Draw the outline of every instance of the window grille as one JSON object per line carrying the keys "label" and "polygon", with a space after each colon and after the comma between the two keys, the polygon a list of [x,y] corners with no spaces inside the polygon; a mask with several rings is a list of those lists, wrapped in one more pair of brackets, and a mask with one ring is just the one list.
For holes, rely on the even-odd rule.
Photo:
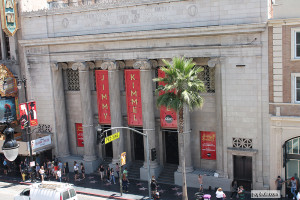
{"label": "window grille", "polygon": [[52,131],[52,129],[50,125],[46,124],[39,124],[38,127],[39,132],[44,133],[51,133]]}
{"label": "window grille", "polygon": [[252,149],[253,146],[252,139],[244,138],[233,138],[233,147],[237,148],[241,148]]}
{"label": "window grille", "polygon": [[67,90],[72,91],[78,91],[80,90],[79,79],[79,74],[78,70],[67,69],[66,71],[67,77]]}
{"label": "window grille", "polygon": [[213,68],[206,66],[201,66],[203,67],[203,71],[201,72],[199,76],[200,80],[202,80],[205,85],[207,93],[215,93],[215,70],[214,66]]}

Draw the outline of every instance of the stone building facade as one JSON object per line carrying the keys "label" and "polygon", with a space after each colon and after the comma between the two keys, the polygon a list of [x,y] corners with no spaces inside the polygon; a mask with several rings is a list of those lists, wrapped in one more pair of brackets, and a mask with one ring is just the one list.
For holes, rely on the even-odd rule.
{"label": "stone building facade", "polygon": [[[205,102],[202,109],[191,112],[185,111],[186,132],[192,131],[184,137],[185,155],[176,155],[178,170],[174,172],[175,184],[181,184],[181,167],[178,163],[182,156],[186,156],[186,165],[188,173],[188,186],[196,186],[198,169],[211,169],[219,174],[218,178],[211,176],[205,176],[206,187],[223,184],[225,190],[229,190],[229,183],[233,178],[241,179],[245,176],[248,180],[247,185],[255,189],[268,188],[270,177],[269,152],[268,81],[268,31],[267,26],[269,2],[264,0],[241,1],[229,0],[184,0],[144,0],[110,1],[101,0],[81,6],[64,6],[60,8],[20,13],[22,38],[19,42],[22,55],[22,66],[30,85],[28,95],[37,102],[39,123],[50,123],[55,137],[55,145],[54,154],[65,160],[80,160],[85,162],[88,173],[92,172],[108,156],[112,157],[112,165],[118,162],[120,152],[126,151],[128,163],[134,163],[139,159],[147,157],[137,153],[140,149],[145,155],[146,145],[138,146],[142,140],[128,130],[120,130],[120,139],[113,141],[110,148],[96,144],[96,128],[98,124],[97,96],[94,76],[95,70],[108,70],[111,123],[101,127],[128,126],[124,72],[131,69],[140,70],[143,127],[132,127],[145,132],[149,135],[149,147],[157,149],[158,158],[151,162],[151,174],[158,176],[168,163],[168,148],[178,153],[178,143],[183,142],[177,135],[176,130],[163,129],[160,125],[160,114],[154,103],[156,98],[154,92],[156,86],[151,79],[157,76],[157,69],[164,65],[161,59],[170,59],[175,56],[183,56],[194,59],[197,65],[204,67],[206,72],[203,76],[209,91],[203,95]],[[202,159],[201,153],[200,131],[208,131],[216,134],[216,160]],[[84,147],[79,147],[77,142],[76,127],[78,123],[82,123],[83,131]],[[146,179],[146,161],[140,170],[140,179]]]}
{"label": "stone building facade", "polygon": [[271,188],[275,189],[275,185],[274,181],[277,176],[280,176],[285,179],[289,179],[293,176],[297,178],[299,177],[299,161],[300,157],[299,146],[300,113],[299,111],[300,105],[300,67],[299,69],[300,61],[299,45],[300,35],[300,25],[299,14],[295,8],[300,5],[298,1],[290,0],[286,1],[278,0],[274,7],[273,18],[269,20],[269,26],[268,30],[269,38],[269,87],[270,93],[269,97],[270,101],[269,107],[270,115],[270,144],[276,144],[274,145],[270,145],[270,162],[270,178]]}

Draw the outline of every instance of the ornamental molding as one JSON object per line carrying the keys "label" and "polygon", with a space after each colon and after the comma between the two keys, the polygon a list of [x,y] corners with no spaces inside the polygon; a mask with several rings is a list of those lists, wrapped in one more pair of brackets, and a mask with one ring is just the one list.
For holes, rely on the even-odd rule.
{"label": "ornamental molding", "polygon": [[216,66],[216,65],[220,63],[220,59],[218,58],[213,58],[208,61],[208,66],[212,68]]}
{"label": "ornamental molding", "polygon": [[75,4],[71,2],[71,7],[66,4],[63,6],[52,7],[51,9],[46,8],[41,10],[36,11],[22,12],[21,15],[23,17],[44,16],[54,15],[61,14],[67,14],[79,12],[88,12],[97,10],[101,10],[118,8],[134,6],[148,5],[155,4],[164,3],[179,2],[183,0],[98,0],[98,2],[91,4],[83,4],[79,5],[75,3]]}
{"label": "ornamental molding", "polygon": [[53,72],[54,71],[58,71],[59,67],[57,63],[51,63],[50,66]]}
{"label": "ornamental molding", "polygon": [[133,68],[136,69],[147,70],[151,70],[152,68],[151,62],[148,60],[138,60],[140,61],[136,61],[133,65]]}
{"label": "ornamental molding", "polygon": [[106,61],[101,64],[101,69],[104,70],[108,70],[110,67],[111,70],[115,68],[117,68],[117,67],[114,61]]}
{"label": "ornamental molding", "polygon": [[72,64],[72,69],[75,70],[84,71],[88,71],[89,69],[88,65],[85,63],[81,62],[77,62]]}
{"label": "ornamental molding", "polygon": [[88,68],[93,70],[94,68],[95,70],[95,64],[96,63],[92,62],[88,61],[90,62],[86,62],[86,64]]}

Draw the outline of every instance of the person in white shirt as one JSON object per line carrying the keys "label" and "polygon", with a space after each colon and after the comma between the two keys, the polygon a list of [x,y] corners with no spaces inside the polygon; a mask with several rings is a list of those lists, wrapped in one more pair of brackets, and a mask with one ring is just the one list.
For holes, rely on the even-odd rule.
{"label": "person in white shirt", "polygon": [[225,200],[223,199],[227,197],[226,196],[224,192],[223,193],[222,188],[218,188],[216,192],[216,198],[219,200]]}
{"label": "person in white shirt", "polygon": [[61,170],[60,168],[57,172],[57,175],[61,183],[62,180],[62,177]]}
{"label": "person in white shirt", "polygon": [[40,171],[39,169],[39,174],[40,172],[42,183],[44,181],[44,177],[45,173],[44,166],[41,166]]}

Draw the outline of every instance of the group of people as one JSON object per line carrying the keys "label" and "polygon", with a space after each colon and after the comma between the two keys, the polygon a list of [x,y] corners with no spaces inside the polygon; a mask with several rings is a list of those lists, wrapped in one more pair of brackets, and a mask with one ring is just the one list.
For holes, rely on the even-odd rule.
{"label": "group of people", "polygon": [[[238,186],[238,184],[236,180],[233,180],[231,186],[231,195],[230,199],[232,199],[234,197],[241,199],[245,199],[245,191],[243,186]],[[216,198],[220,200],[224,200],[226,197],[226,195],[222,189],[222,188],[219,187],[216,192]],[[199,174],[198,177],[199,186],[199,190],[202,194],[203,192],[203,175]],[[205,174],[204,175],[205,177]]]}
{"label": "group of people", "polygon": [[290,191],[293,196],[293,200],[294,199],[300,200],[300,191],[299,189],[297,193],[297,190],[299,181],[297,177],[296,179],[294,176],[289,179],[285,181],[283,181],[283,180],[279,175],[275,181],[277,191],[278,189],[281,193],[282,188],[284,184],[288,184],[290,187]]}
{"label": "group of people", "polygon": [[74,172],[74,180],[76,181],[80,178],[79,169],[82,177],[82,179],[85,179],[85,167],[83,163],[81,161],[80,166],[75,160],[74,163],[74,168],[73,166]]}
{"label": "group of people", "polygon": [[41,179],[41,181],[44,181],[46,177],[47,178],[50,179],[50,177],[55,177],[55,179],[60,181],[61,183],[62,181],[62,175],[65,174],[67,178],[68,181],[69,179],[69,169],[68,162],[67,162],[63,164],[62,163],[61,161],[52,161],[52,162],[48,160],[49,161],[45,162],[40,166],[37,162],[35,169],[36,171],[36,175],[38,179]]}

